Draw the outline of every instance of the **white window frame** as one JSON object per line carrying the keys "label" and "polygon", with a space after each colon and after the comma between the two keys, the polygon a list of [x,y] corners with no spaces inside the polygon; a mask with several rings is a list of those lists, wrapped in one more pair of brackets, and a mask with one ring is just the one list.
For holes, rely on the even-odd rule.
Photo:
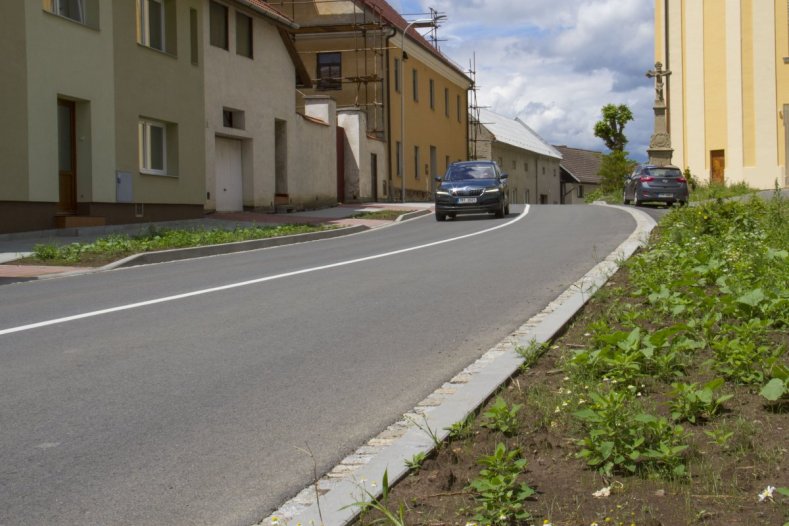
{"label": "white window frame", "polygon": [[[139,167],[141,173],[152,175],[167,175],[167,131],[168,131],[166,123],[145,119],[140,119],[138,127]],[[162,131],[162,163],[163,165],[161,169],[151,168],[151,128],[160,128]]]}
{"label": "white window frame", "polygon": [[[49,0],[44,2],[49,11],[57,15],[82,24],[86,24],[86,0]],[[76,2],[77,12],[77,19],[62,12],[69,2]]]}
{"label": "white window frame", "polygon": [[[166,51],[165,30],[166,23],[165,20],[165,11],[164,0],[138,0],[138,8],[139,18],[138,22],[140,34],[140,44],[161,51]],[[151,45],[150,22],[150,10],[151,4],[156,4],[160,13],[161,26],[160,31],[160,35],[161,48],[156,47]]]}

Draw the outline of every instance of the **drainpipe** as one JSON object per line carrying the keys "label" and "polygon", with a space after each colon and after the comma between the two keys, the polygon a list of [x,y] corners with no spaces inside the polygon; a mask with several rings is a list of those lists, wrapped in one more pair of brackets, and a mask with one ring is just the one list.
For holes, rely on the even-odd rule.
{"label": "drainpipe", "polygon": [[[664,52],[665,70],[670,71],[669,34],[669,0],[664,0]],[[671,92],[670,85],[670,75],[665,77],[666,89],[665,100],[667,109],[666,116],[667,133],[671,134],[671,113],[668,109],[670,108],[670,96]]]}

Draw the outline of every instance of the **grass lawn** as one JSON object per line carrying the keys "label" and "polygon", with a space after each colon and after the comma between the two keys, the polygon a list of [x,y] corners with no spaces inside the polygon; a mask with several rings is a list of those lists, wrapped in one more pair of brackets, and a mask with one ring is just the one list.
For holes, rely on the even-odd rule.
{"label": "grass lawn", "polygon": [[179,230],[151,229],[142,235],[130,236],[123,234],[115,234],[100,238],[90,243],[74,243],[66,245],[43,244],[35,245],[32,256],[13,262],[17,264],[48,265],[67,266],[71,265],[92,266],[101,266],[131,255],[144,252],[211,245],[299,234],[327,230],[335,227],[320,225],[275,225],[244,228],[237,228],[232,230],[212,229]]}

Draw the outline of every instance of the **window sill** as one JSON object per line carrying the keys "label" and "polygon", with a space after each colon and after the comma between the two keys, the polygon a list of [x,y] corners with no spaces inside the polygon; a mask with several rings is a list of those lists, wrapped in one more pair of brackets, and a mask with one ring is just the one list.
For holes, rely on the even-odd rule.
{"label": "window sill", "polygon": [[55,17],[62,20],[65,20],[78,26],[91,30],[98,32],[100,27],[96,26],[90,25],[86,22],[84,22],[50,11],[46,9],[42,9],[43,12],[50,16]]}
{"label": "window sill", "polygon": [[161,50],[139,42],[137,42],[138,47],[143,48],[164,56],[172,58],[177,60],[177,54],[171,53],[167,51]]}
{"label": "window sill", "polygon": [[173,174],[169,174],[161,172],[148,170],[141,168],[139,171],[141,175],[146,175],[151,176],[168,178],[177,179],[179,175]]}
{"label": "window sill", "polygon": [[789,64],[789,57],[784,57],[783,60],[784,64]]}

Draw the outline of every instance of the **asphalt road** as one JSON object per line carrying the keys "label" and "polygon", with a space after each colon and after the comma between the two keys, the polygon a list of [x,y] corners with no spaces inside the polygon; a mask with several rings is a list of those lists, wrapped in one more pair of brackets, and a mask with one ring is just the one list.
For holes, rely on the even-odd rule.
{"label": "asphalt road", "polygon": [[311,482],[312,461],[295,447],[310,446],[322,473],[380,431],[537,312],[613,250],[634,230],[635,222],[625,211],[597,206],[532,206],[528,214],[496,219],[469,217],[438,224],[431,216],[363,234],[271,249],[0,287],[0,524],[177,524],[253,524]]}

